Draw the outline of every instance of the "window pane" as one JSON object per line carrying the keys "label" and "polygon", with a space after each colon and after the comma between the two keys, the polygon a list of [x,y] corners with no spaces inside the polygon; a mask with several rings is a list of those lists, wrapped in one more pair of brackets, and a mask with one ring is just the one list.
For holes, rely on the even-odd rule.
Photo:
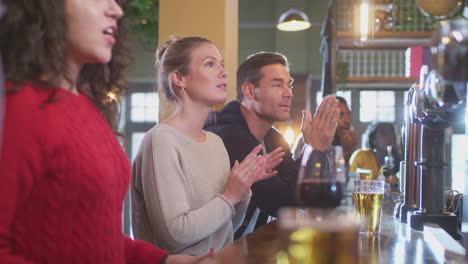
{"label": "window pane", "polygon": [[133,93],[131,96],[131,121],[136,122],[158,122],[159,99],[157,93],[149,92],[151,93]]}
{"label": "window pane", "polygon": [[158,111],[156,111],[155,112],[154,107],[146,107],[145,110],[145,121],[157,121],[158,119]]}
{"label": "window pane", "polygon": [[361,91],[360,94],[360,122],[371,122],[375,121],[390,122],[395,122],[395,91]]}
{"label": "window pane", "polygon": [[138,152],[141,142],[142,141],[145,134],[146,133],[140,132],[135,132],[137,133],[132,133],[131,140],[132,140],[131,153],[131,161],[133,162]]}
{"label": "window pane", "polygon": [[377,96],[375,91],[363,91],[361,92],[360,93],[360,105],[361,107],[365,106],[376,105],[376,102]]}
{"label": "window pane", "polygon": [[155,107],[159,106],[159,96],[158,98],[157,93],[147,93],[145,97],[145,106],[150,107]]}
{"label": "window pane", "polygon": [[403,105],[404,109],[403,114],[403,121],[404,119],[406,123],[406,117],[407,119],[406,115],[407,109],[407,104],[406,106],[408,94],[410,92],[406,91],[403,94]]}
{"label": "window pane", "polygon": [[145,100],[144,97],[144,93],[133,93],[131,96],[131,102],[132,106],[140,106],[144,105]]}
{"label": "window pane", "polygon": [[377,103],[378,105],[389,106],[394,106],[395,104],[395,93],[392,91],[379,91],[381,92],[376,92],[377,98]]}
{"label": "window pane", "polygon": [[127,123],[126,112],[127,111],[126,106],[128,102],[128,97],[126,96],[122,96],[121,99],[121,104],[119,105],[120,115],[119,123],[118,128],[119,131],[123,131],[125,128],[125,124]]}
{"label": "window pane", "polygon": [[458,190],[460,192],[464,192],[464,188],[465,184],[464,184],[466,160],[467,156],[466,150],[466,146],[468,143],[467,136],[463,134],[452,134],[451,162],[452,184],[452,189]]}
{"label": "window pane", "polygon": [[145,119],[145,113],[144,108],[138,107],[132,107],[131,116],[131,120],[134,122],[143,122]]}
{"label": "window pane", "polygon": [[380,107],[382,108],[378,108],[378,115],[377,119],[378,121],[387,122],[394,122],[395,118],[394,113],[395,115],[394,107]]}
{"label": "window pane", "polygon": [[374,108],[362,106],[360,108],[360,121],[363,122],[371,122],[376,120],[377,118],[375,108]]}

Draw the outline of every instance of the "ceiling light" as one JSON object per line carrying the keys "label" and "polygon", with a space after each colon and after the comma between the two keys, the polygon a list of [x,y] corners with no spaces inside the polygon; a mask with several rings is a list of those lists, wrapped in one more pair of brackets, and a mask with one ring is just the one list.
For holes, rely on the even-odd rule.
{"label": "ceiling light", "polygon": [[306,14],[298,10],[294,9],[290,9],[281,15],[278,22],[277,27],[278,30],[285,31],[298,31],[305,30],[311,27],[311,24]]}

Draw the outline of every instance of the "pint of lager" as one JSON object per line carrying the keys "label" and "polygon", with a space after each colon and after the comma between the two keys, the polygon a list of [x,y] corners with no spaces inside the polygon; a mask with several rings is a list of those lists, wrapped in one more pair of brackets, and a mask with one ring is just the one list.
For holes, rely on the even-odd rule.
{"label": "pint of lager", "polygon": [[364,234],[372,235],[380,233],[380,225],[382,206],[383,197],[384,193],[385,181],[373,180],[355,180],[355,188],[353,194],[353,202],[355,206],[357,212],[364,220],[361,225],[360,232]]}
{"label": "pint of lager", "polygon": [[359,250],[359,219],[354,215],[343,212],[328,210],[311,210],[304,212],[295,211],[291,208],[282,208],[279,213],[280,239],[281,243],[280,247],[281,251],[277,255],[277,264],[307,264],[330,263],[347,263],[354,264],[359,262],[358,256]]}

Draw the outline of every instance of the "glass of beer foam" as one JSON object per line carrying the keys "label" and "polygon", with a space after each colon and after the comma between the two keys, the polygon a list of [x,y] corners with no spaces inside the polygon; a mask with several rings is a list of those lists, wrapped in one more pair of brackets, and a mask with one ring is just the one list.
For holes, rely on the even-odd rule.
{"label": "glass of beer foam", "polygon": [[361,222],[360,234],[373,235],[379,234],[380,230],[381,215],[382,209],[382,203],[384,194],[385,186],[385,181],[381,180],[363,180],[357,179],[354,183],[354,190],[352,199],[355,206],[356,212],[364,219]]}
{"label": "glass of beer foam", "polygon": [[277,264],[308,264],[331,263],[359,263],[359,237],[360,217],[351,211],[336,209],[319,209],[315,208],[305,209],[301,209],[290,207],[280,208],[278,215],[278,222],[280,238],[280,250],[276,256]]}
{"label": "glass of beer foam", "polygon": [[358,179],[365,180],[376,180],[373,175],[372,170],[368,169],[358,168],[356,169],[357,177]]}

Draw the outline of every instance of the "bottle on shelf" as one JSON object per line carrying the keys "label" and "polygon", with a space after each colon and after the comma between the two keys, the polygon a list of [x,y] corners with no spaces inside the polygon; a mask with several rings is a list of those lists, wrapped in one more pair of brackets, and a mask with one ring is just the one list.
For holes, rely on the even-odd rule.
{"label": "bottle on shelf", "polygon": [[385,178],[386,182],[391,186],[391,190],[393,191],[397,191],[399,187],[399,181],[395,171],[396,171],[395,166],[395,159],[393,155],[392,146],[387,146],[387,154],[384,159],[384,164],[381,169],[381,172]]}

